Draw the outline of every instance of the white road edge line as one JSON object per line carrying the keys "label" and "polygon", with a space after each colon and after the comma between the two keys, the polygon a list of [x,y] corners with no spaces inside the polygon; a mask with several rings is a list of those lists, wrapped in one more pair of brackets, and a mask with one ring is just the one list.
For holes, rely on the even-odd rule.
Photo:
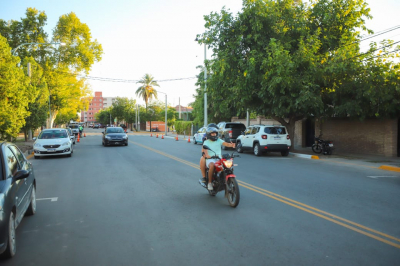
{"label": "white road edge line", "polygon": [[58,197],[54,197],[52,198],[44,198],[36,199],[37,201],[40,200],[51,200],[53,202],[58,200]]}
{"label": "white road edge line", "polygon": [[387,177],[397,177],[395,176],[368,176],[366,177],[374,178]]}

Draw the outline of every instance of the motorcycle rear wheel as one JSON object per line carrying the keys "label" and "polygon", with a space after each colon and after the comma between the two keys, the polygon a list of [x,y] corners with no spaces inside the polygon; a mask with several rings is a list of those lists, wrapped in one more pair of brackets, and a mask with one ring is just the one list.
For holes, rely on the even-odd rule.
{"label": "motorcycle rear wheel", "polygon": [[313,152],[318,153],[318,154],[322,152],[322,146],[319,144],[313,144],[312,147]]}
{"label": "motorcycle rear wheel", "polygon": [[240,199],[240,195],[239,186],[235,178],[228,178],[227,183],[227,187],[225,188],[229,191],[227,191],[227,196],[228,202],[231,207],[235,208],[238,206]]}

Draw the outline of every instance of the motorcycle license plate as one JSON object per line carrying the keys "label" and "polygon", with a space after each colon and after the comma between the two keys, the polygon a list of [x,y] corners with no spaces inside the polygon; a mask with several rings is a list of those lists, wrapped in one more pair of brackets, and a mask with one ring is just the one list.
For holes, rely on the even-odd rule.
{"label": "motorcycle license plate", "polygon": [[329,144],[329,147],[333,147],[333,144]]}

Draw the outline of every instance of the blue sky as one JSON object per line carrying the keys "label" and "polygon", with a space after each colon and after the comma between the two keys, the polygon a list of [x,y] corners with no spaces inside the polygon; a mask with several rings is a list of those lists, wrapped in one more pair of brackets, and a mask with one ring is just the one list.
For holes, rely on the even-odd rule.
{"label": "blue sky", "polygon": [[[200,1],[184,0],[149,0],[145,1],[129,0],[71,0],[67,1],[19,0],[8,1],[0,0],[0,18],[6,20],[18,20],[23,17],[27,7],[34,7],[41,11],[45,11],[48,17],[48,24],[45,29],[50,35],[60,16],[73,11],[82,22],[87,24],[91,30],[92,36],[102,44],[104,51],[103,60],[93,66],[90,76],[137,80],[147,73],[151,74],[158,80],[194,77],[199,73],[195,66],[202,65],[204,58],[204,48],[194,41],[196,35],[204,32],[204,21],[203,16],[208,14],[212,11],[220,11],[224,5],[236,14],[241,8],[242,0],[204,0]],[[374,19],[367,21],[367,27],[377,32],[400,24],[399,14],[400,6],[400,0],[368,0]],[[195,92],[195,79],[189,80],[160,82],[159,91],[167,93],[169,105],[177,105],[180,97],[181,104],[185,106],[194,101],[192,96]],[[93,91],[102,91],[105,97],[122,97],[137,98],[135,94],[138,84],[89,81]],[[371,40],[378,41],[384,38],[400,41],[400,29]],[[159,94],[159,99],[164,101],[164,94]],[[361,47],[368,47],[367,40]],[[208,50],[207,59],[212,54]]]}

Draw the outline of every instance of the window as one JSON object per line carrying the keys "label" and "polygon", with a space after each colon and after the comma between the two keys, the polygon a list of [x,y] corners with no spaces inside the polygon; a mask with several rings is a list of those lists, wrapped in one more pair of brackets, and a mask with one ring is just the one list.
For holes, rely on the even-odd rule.
{"label": "window", "polygon": [[251,134],[251,132],[253,128],[251,127],[250,127],[246,129],[245,134],[246,135]]}
{"label": "window", "polygon": [[6,148],[5,151],[6,163],[7,163],[6,167],[7,167],[10,174],[9,177],[10,177],[14,176],[20,167],[18,163],[17,159],[10,149],[8,148]]}
{"label": "window", "polygon": [[259,127],[254,127],[251,132],[251,134],[255,134],[259,131]]}
{"label": "window", "polygon": [[243,124],[231,124],[227,123],[226,126],[226,128],[239,129],[242,131],[246,130],[245,129],[245,125]]}
{"label": "window", "polygon": [[10,146],[10,148],[14,154],[17,158],[19,163],[21,166],[24,165],[25,161],[25,157],[24,156],[16,146]]}
{"label": "window", "polygon": [[287,134],[285,128],[283,127],[266,127],[264,130],[265,133],[270,134],[279,135],[283,135]]}
{"label": "window", "polygon": [[99,99],[100,102],[102,102],[102,99]]}

